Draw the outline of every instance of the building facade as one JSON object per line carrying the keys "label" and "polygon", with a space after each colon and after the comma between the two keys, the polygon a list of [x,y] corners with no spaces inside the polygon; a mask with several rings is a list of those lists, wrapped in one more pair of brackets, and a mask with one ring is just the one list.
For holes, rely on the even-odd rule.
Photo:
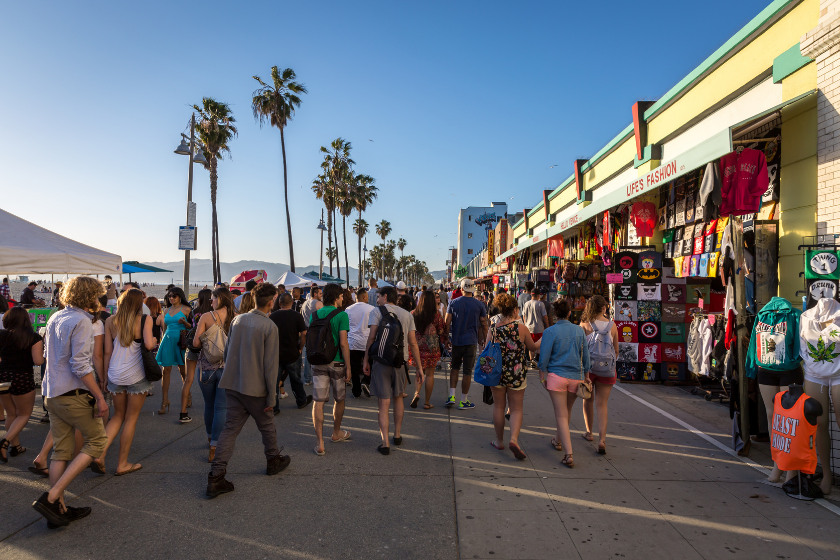
{"label": "building facade", "polygon": [[458,223],[458,233],[457,250],[455,258],[456,267],[465,266],[479,254],[486,246],[488,238],[488,229],[494,229],[500,220],[507,218],[507,204],[502,202],[492,202],[490,207],[478,207],[472,206],[459,210]]}

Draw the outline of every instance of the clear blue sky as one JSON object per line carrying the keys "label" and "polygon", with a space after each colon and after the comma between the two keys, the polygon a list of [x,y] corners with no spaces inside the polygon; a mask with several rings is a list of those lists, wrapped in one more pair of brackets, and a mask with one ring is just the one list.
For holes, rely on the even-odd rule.
{"label": "clear blue sky", "polygon": [[[357,170],[376,177],[381,194],[365,217],[372,225],[385,217],[393,224],[392,238],[405,237],[407,249],[435,270],[444,268],[446,248],[455,243],[458,208],[507,200],[513,211],[538,202],[543,189],[553,188],[571,173],[573,159],[589,157],[631,121],[630,106],[638,99],[657,99],[768,4],[768,0],[684,2],[653,0],[646,2],[270,2],[246,4],[226,2],[73,2],[5,3],[0,26],[0,96],[5,133],[0,136],[0,207],[56,232],[135,261],[178,261],[177,230],[185,215],[187,158],[172,153],[190,117],[190,106],[206,95],[231,104],[241,134],[231,143],[232,157],[219,165],[219,212],[222,261],[253,259],[288,263],[279,131],[255,124],[250,107],[254,73],[267,79],[271,65],[293,68],[310,91],[286,132],[291,212],[297,265],[318,264],[316,228],[322,207],[309,188],[322,159],[318,148],[340,136],[353,142]],[[199,258],[209,258],[210,205],[208,172],[197,167],[193,194],[199,211]],[[352,238],[348,238],[351,266],[358,264]]]}

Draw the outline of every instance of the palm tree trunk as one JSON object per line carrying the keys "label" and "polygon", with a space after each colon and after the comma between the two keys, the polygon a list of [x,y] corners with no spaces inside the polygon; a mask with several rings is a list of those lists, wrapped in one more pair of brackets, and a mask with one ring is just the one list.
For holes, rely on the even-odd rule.
{"label": "palm tree trunk", "polygon": [[213,219],[215,223],[215,233],[216,255],[216,275],[219,279],[215,282],[221,282],[222,280],[221,276],[220,261],[219,234],[218,218],[217,217],[216,209],[214,207],[213,214]]}
{"label": "palm tree trunk", "polygon": [[336,264],[337,276],[340,280],[340,256],[338,240],[337,235],[337,220],[335,215],[336,209],[336,200],[334,197],[333,214],[333,232],[335,237],[336,257]]}
{"label": "palm tree trunk", "polygon": [[216,220],[216,209],[217,177],[217,162],[216,158],[211,156],[210,163],[210,173],[211,207],[212,216],[211,221],[211,253],[213,277],[214,286],[218,281],[216,276],[217,266],[217,261],[216,232],[217,225]]}
{"label": "palm tree trunk", "polygon": [[[332,237],[331,233],[332,227],[332,213],[329,207],[327,209],[327,225],[328,249],[329,247],[328,255],[332,255]],[[327,260],[329,260],[330,275],[332,276],[333,272],[333,261],[331,257]]]}
{"label": "palm tree trunk", "polygon": [[285,206],[289,247],[290,259],[290,268],[291,272],[295,273],[295,266],[293,245],[292,230],[290,222],[290,217],[288,197],[288,190],[287,169],[285,148],[284,135],[284,129],[281,125],[280,129],[281,135],[281,145],[283,161],[284,186]]}
{"label": "palm tree trunk", "polygon": [[[358,237],[358,261],[359,265],[358,270],[358,283],[359,287],[363,287],[363,278],[362,245],[362,239],[361,230],[359,230]],[[362,216],[361,210],[359,210],[359,225],[361,225],[361,214]]]}
{"label": "palm tree trunk", "polygon": [[349,266],[347,249],[346,228],[346,217],[342,212],[343,237],[344,248],[345,256],[345,264],[346,278],[348,285],[349,289]]}

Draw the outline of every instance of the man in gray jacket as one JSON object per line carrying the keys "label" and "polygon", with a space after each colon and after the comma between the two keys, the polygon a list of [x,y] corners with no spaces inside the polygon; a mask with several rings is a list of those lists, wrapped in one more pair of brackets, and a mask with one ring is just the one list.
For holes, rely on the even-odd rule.
{"label": "man in gray jacket", "polygon": [[279,365],[279,336],[277,326],[269,319],[268,314],[277,296],[277,289],[269,283],[260,283],[252,291],[257,308],[248,313],[238,315],[231,324],[225,352],[225,368],[218,388],[226,390],[227,402],[227,413],[224,427],[217,444],[216,454],[211,466],[206,493],[211,498],[234,490],[233,484],[225,479],[226,467],[233,453],[235,440],[249,417],[253,417],[262,436],[267,462],[266,475],[276,475],[290,464],[290,457],[281,455],[278,447],[273,413]]}

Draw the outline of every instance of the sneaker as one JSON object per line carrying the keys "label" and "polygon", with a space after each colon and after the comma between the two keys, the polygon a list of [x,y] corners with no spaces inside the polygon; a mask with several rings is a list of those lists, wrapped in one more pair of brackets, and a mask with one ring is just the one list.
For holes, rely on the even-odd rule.
{"label": "sneaker", "polygon": [[445,401],[444,406],[450,407],[455,405],[456,404],[455,395],[448,397],[449,398]]}
{"label": "sneaker", "polygon": [[[78,507],[67,506],[64,515],[68,522],[76,521],[88,516],[93,510],[89,507]],[[47,524],[48,529],[55,529],[61,527],[61,525],[57,525],[50,521]]]}
{"label": "sneaker", "polygon": [[300,409],[304,408],[310,404],[312,403],[313,399],[312,395],[307,395],[306,400],[304,404],[298,405],[298,409]]}
{"label": "sneaker", "polygon": [[182,423],[188,423],[192,421],[191,417],[186,413],[179,413],[179,422]]}
{"label": "sneaker", "polygon": [[50,522],[57,527],[67,526],[70,522],[60,509],[60,504],[58,500],[52,503],[48,502],[48,492],[44,492],[32,505],[33,508]]}
{"label": "sneaker", "polygon": [[308,381],[306,382],[305,383],[306,386],[311,386],[312,384],[312,382],[310,381]]}
{"label": "sneaker", "polygon": [[361,384],[362,390],[366,397],[371,397],[371,394],[370,389],[368,384]]}
{"label": "sneaker", "polygon": [[277,455],[268,460],[267,465],[266,471],[266,475],[272,476],[277,474],[283,470],[289,465],[291,460],[290,456],[286,455]]}
{"label": "sneaker", "polygon": [[234,486],[231,482],[226,480],[224,473],[215,477],[208,475],[208,482],[206,492],[207,497],[214,498],[221,494],[234,491]]}
{"label": "sneaker", "polygon": [[284,392],[281,392],[280,394],[280,398],[281,400],[286,398],[288,397],[288,393]]}
{"label": "sneaker", "polygon": [[475,405],[468,400],[466,401],[460,401],[458,408],[461,410],[475,408]]}

